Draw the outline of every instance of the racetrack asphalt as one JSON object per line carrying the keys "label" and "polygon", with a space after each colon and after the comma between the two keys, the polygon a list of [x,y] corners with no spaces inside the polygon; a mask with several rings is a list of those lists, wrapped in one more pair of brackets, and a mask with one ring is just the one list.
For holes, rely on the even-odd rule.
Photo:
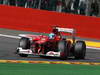
{"label": "racetrack asphalt", "polygon": [[[86,55],[86,56],[85,60],[77,60],[73,58],[70,58],[66,60],[61,60],[58,58],[49,58],[51,57],[47,58],[46,57],[44,58],[45,57],[33,56],[31,55],[26,58],[21,57],[16,54],[15,53],[17,47],[19,42],[19,39],[10,38],[6,37],[0,36],[0,59],[3,60],[25,60],[40,61],[61,61],[76,62],[100,62],[100,50],[99,49],[95,49],[87,48]],[[35,34],[32,32],[18,31],[13,30],[1,29],[0,30],[0,34],[10,35],[17,36],[19,35],[17,34],[24,34],[22,33],[27,34]],[[99,40],[92,40],[95,44],[99,44]],[[87,41],[91,41],[89,40],[91,39],[87,40]],[[93,43],[92,44],[93,46]]]}

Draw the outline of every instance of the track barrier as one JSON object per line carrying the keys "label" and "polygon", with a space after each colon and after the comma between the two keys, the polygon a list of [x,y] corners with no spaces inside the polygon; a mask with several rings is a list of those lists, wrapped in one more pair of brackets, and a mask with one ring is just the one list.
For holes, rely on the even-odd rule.
{"label": "track barrier", "polygon": [[100,29],[99,31],[100,27],[100,18],[86,16],[76,15],[66,13],[50,12],[52,11],[41,10],[29,8],[25,8],[10,6],[0,5],[0,28],[5,28],[19,30],[27,31],[38,32],[44,32],[49,33],[51,29],[50,25],[51,26],[54,25],[58,25],[62,27],[75,28],[77,31],[77,36],[79,37],[92,38],[99,39],[100,41]]}

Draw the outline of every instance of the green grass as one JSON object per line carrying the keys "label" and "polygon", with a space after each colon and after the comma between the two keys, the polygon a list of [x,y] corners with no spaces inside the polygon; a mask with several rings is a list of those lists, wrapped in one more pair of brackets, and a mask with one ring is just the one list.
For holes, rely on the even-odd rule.
{"label": "green grass", "polygon": [[100,66],[88,65],[73,65],[59,64],[23,64],[19,63],[21,64],[11,63],[0,63],[0,75],[99,75],[100,73]]}

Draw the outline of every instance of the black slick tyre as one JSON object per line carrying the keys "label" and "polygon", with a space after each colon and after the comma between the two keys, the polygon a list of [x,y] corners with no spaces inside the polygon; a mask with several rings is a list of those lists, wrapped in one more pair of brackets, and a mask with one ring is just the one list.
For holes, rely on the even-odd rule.
{"label": "black slick tyre", "polygon": [[66,45],[68,45],[66,41],[64,40],[62,40],[58,42],[58,51],[60,51],[60,59],[63,59],[64,60],[68,58],[68,46]]}
{"label": "black slick tyre", "polygon": [[76,59],[85,59],[86,51],[86,45],[84,41],[76,41],[74,48],[74,54]]}
{"label": "black slick tyre", "polygon": [[[23,37],[20,39],[19,46],[20,47],[23,49],[30,49],[30,40],[27,38]],[[27,54],[19,54],[19,56],[23,57],[27,57],[29,55]]]}
{"label": "black slick tyre", "polygon": [[23,37],[20,39],[19,46],[20,47],[23,49],[30,49],[30,40],[27,38]]}

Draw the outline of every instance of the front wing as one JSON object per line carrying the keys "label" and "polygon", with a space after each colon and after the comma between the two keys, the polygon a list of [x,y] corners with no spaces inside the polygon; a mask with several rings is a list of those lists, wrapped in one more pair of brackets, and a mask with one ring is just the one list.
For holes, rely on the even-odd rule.
{"label": "front wing", "polygon": [[56,57],[60,57],[60,52],[49,51],[45,54],[41,53],[42,52],[38,53],[34,53],[31,49],[23,49],[20,47],[18,47],[17,50],[18,50],[18,54],[26,54],[31,55],[29,54],[33,55],[46,56]]}

